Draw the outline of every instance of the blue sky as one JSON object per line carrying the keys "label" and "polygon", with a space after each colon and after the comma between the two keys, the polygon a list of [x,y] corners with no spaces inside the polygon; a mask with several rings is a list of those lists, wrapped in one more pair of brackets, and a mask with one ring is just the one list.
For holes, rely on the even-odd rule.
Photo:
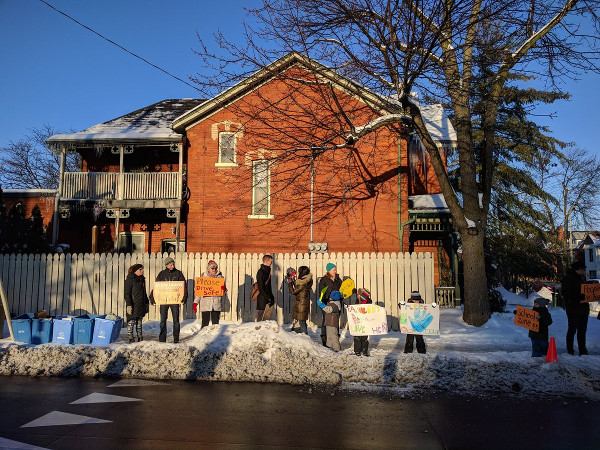
{"label": "blue sky", "polygon": [[[79,131],[164,99],[198,97],[195,90],[135,58],[61,15],[38,0],[0,0],[0,54],[3,62],[0,74],[0,99],[3,111],[0,123],[0,147],[24,136],[29,129],[47,123],[61,131]],[[182,0],[171,2],[155,0],[48,0],[52,5],[142,57],[183,79],[199,70],[200,59],[192,53],[192,48],[198,48],[196,31],[209,43],[212,33],[220,29],[227,36],[237,36],[245,13],[242,7],[255,2],[231,0],[222,1]],[[600,156],[594,131],[598,126],[598,109],[600,102],[599,75],[587,75],[581,81],[564,86],[572,95],[571,101],[560,101],[550,108],[557,113],[554,120],[545,120],[559,139],[572,141]]]}

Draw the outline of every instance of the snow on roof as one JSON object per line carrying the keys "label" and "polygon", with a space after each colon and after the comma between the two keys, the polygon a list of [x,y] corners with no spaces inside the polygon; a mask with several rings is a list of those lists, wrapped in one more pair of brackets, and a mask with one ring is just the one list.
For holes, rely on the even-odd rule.
{"label": "snow on roof", "polygon": [[412,205],[410,208],[411,211],[416,210],[449,210],[442,194],[428,194],[424,195],[415,195],[409,196],[409,201]]}
{"label": "snow on roof", "polygon": [[80,132],[69,134],[57,134],[52,136],[47,140],[47,144],[96,142],[161,141],[180,142],[183,136],[171,129],[171,125],[174,119],[185,112],[194,108],[205,101],[200,99],[167,99],[124,115],[101,124],[95,125]]}
{"label": "snow on roof", "polygon": [[426,128],[432,137],[434,139],[441,143],[444,142],[456,142],[457,139],[455,130],[450,122],[442,105],[438,104],[433,105],[420,106],[421,114],[424,120]]}
{"label": "snow on roof", "polygon": [[22,198],[30,197],[53,196],[58,192],[56,189],[2,189],[2,194],[7,197],[24,197]]}

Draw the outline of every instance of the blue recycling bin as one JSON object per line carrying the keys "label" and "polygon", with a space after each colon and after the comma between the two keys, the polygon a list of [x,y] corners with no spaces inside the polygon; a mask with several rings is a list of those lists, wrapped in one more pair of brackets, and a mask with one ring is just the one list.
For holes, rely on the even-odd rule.
{"label": "blue recycling bin", "polygon": [[31,344],[42,344],[49,343],[52,337],[53,319],[51,318],[36,319],[34,318],[31,322]]}
{"label": "blue recycling bin", "polygon": [[32,329],[31,325],[34,314],[32,313],[27,313],[11,319],[11,323],[12,323],[15,341],[26,343],[31,343],[31,335]]}
{"label": "blue recycling bin", "polygon": [[95,319],[98,318],[104,319],[106,315],[85,314],[74,318],[73,333],[73,344],[91,344],[94,329]]}
{"label": "blue recycling bin", "polygon": [[74,316],[58,316],[53,319],[52,336],[52,342],[54,343],[73,344],[73,339],[74,321],[73,323]]}
{"label": "blue recycling bin", "polygon": [[123,321],[124,320],[120,317],[116,320],[111,320],[100,318],[95,318],[92,344],[99,345],[113,343],[119,336]]}

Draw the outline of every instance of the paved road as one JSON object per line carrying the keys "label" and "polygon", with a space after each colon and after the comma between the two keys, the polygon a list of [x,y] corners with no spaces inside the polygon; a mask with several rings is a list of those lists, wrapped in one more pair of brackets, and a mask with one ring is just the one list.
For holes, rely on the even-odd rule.
{"label": "paved road", "polygon": [[[249,383],[221,383],[166,381],[161,384],[136,385],[129,380],[0,377],[0,448],[6,448],[10,440],[51,449],[140,448],[353,448],[357,449],[398,448],[504,448],[599,448],[598,423],[600,403],[581,400],[524,400],[516,398],[468,398],[449,395],[438,395],[427,398],[406,398],[380,390],[366,392],[327,388]],[[60,425],[66,420],[88,423]]]}

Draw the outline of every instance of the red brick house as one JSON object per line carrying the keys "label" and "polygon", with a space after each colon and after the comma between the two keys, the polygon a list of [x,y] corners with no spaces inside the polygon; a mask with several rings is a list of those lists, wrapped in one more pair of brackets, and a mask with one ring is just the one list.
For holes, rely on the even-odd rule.
{"label": "red brick house", "polygon": [[[453,258],[453,230],[447,208],[439,198],[439,185],[426,155],[411,134],[411,121],[393,100],[377,94],[306,57],[291,53],[209,100],[166,100],[78,133],[51,136],[47,142],[63,152],[78,151],[83,159],[82,173],[61,173],[55,240],[69,243],[73,251],[91,251],[94,238],[97,251],[173,251],[179,241],[179,250],[190,252],[378,252],[437,251],[444,266]],[[440,106],[422,107],[430,132],[443,148],[454,145],[454,131]],[[403,118],[400,124],[383,127],[353,143],[347,129],[359,127],[390,113]]]}

